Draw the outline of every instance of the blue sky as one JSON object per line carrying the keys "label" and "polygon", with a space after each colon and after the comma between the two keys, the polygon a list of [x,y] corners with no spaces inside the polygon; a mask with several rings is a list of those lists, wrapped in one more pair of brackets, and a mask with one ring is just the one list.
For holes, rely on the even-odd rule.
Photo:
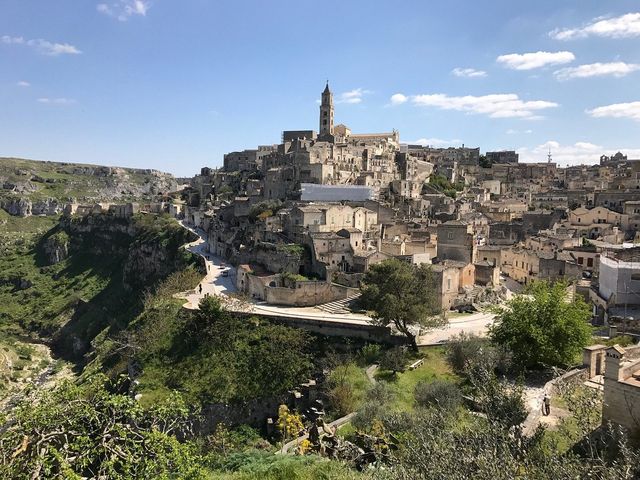
{"label": "blue sky", "polygon": [[327,78],[336,98],[336,123],[345,123],[355,132],[399,130],[402,142],[478,146],[483,150],[518,149],[524,161],[545,161],[548,146],[560,164],[596,162],[602,153],[626,152],[640,159],[640,4],[637,0],[437,1],[331,1],[83,0],[0,0],[0,156],[155,168],[181,175],[193,175],[202,166],[221,165],[224,152],[278,142],[283,129],[317,129],[318,99]]}

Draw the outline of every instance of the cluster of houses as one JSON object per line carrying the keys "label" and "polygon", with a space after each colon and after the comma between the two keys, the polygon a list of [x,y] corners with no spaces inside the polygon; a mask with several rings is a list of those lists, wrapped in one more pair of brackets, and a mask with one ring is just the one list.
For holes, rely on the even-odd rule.
{"label": "cluster of houses", "polygon": [[639,248],[634,247],[640,221],[640,162],[619,154],[601,157],[598,165],[559,168],[550,158],[540,163],[520,163],[516,151],[480,153],[480,148],[458,147],[446,148],[401,144],[398,131],[375,134],[354,134],[346,125],[334,125],[333,95],[327,86],[322,94],[318,133],[311,130],[283,131],[282,143],[226,154],[222,169],[203,168],[184,192],[184,219],[207,230],[210,251],[238,265],[237,287],[255,299],[286,305],[317,305],[349,298],[359,286],[363,275],[372,265],[393,257],[414,264],[431,264],[439,305],[443,310],[465,308],[502,293],[507,282],[512,288],[538,280],[568,280],[592,305],[597,322],[630,330],[640,330],[640,258],[633,260]]}

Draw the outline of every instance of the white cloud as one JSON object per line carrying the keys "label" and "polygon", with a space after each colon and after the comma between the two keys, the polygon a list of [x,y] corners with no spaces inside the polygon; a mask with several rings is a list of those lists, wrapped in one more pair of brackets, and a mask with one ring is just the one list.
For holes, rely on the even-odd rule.
{"label": "white cloud", "polygon": [[568,67],[555,71],[554,74],[558,80],[566,80],[574,78],[584,78],[598,76],[607,76],[622,77],[635,71],[640,70],[640,64],[630,64],[623,62],[612,62],[610,63],[597,63],[581,65],[576,67]]}
{"label": "white cloud", "polygon": [[25,81],[18,81],[16,84],[17,86],[22,87],[30,87],[31,84],[29,82]]}
{"label": "white cloud", "polygon": [[339,95],[335,103],[358,104],[363,101],[363,96],[372,92],[361,88],[357,88],[350,91],[344,92]]}
{"label": "white cloud", "polygon": [[509,135],[524,134],[531,134],[533,131],[531,129],[521,130],[512,129],[508,129],[505,133]]}
{"label": "white cloud", "polygon": [[577,142],[572,145],[562,145],[558,141],[551,140],[531,148],[523,147],[517,150],[520,156],[520,162],[546,162],[549,151],[551,149],[552,160],[560,166],[598,163],[601,155],[614,153],[619,150],[626,154],[631,158],[640,158],[640,148],[622,149],[615,146],[613,147],[597,145],[589,142]]}
{"label": "white cloud", "polygon": [[569,40],[579,38],[585,38],[591,36],[614,38],[627,38],[640,36],[640,13],[629,13],[618,17],[608,18],[601,17],[593,19],[590,23],[578,28],[562,29],[556,29],[549,33],[551,37],[557,40]]}
{"label": "white cloud", "polygon": [[453,110],[466,112],[472,114],[485,114],[492,118],[511,118],[515,117],[531,119],[541,118],[535,112],[547,109],[557,107],[558,103],[540,100],[530,101],[521,100],[517,94],[493,94],[481,96],[464,96],[454,97],[443,94],[430,94],[428,95],[416,95],[411,98],[414,105],[421,106],[431,106],[440,108],[446,110]]}
{"label": "white cloud", "polygon": [[397,105],[402,104],[407,102],[409,98],[405,95],[400,93],[395,93],[397,94],[392,95],[390,99],[392,105]]}
{"label": "white cloud", "polygon": [[455,76],[460,77],[473,78],[486,77],[488,74],[484,71],[471,68],[455,68],[450,72]]}
{"label": "white cloud", "polygon": [[23,44],[26,42],[25,41],[23,37],[13,37],[6,35],[5,35],[1,37],[1,39],[2,43],[7,44]]}
{"label": "white cloud", "polygon": [[588,114],[595,118],[611,117],[612,118],[629,118],[640,122],[640,101],[633,102],[612,104],[598,107],[591,110],[587,110]]}
{"label": "white cloud", "polygon": [[123,22],[128,20],[134,16],[145,16],[151,5],[149,1],[143,0],[119,0],[109,4],[105,3],[101,3],[96,6],[97,11],[101,13],[118,19],[118,20]]}
{"label": "white cloud", "polygon": [[12,37],[7,35],[1,36],[2,43],[6,44],[21,45],[26,45],[34,49],[41,54],[52,56],[57,56],[63,54],[78,54],[82,53],[79,49],[72,45],[65,43],[55,43],[40,39],[36,39],[26,40],[22,37]]}
{"label": "white cloud", "polygon": [[43,104],[52,105],[57,105],[61,106],[74,104],[77,102],[73,99],[65,98],[64,97],[54,98],[43,97],[37,99],[38,102]]}
{"label": "white cloud", "polygon": [[422,138],[408,143],[415,145],[425,145],[435,147],[458,145],[461,143],[461,139],[455,139],[449,140],[437,138]]}
{"label": "white cloud", "polygon": [[519,54],[508,54],[497,57],[496,61],[507,68],[518,70],[529,70],[543,67],[549,65],[555,65],[568,63],[574,60],[575,56],[572,52],[566,51],[551,52],[541,51],[536,52]]}

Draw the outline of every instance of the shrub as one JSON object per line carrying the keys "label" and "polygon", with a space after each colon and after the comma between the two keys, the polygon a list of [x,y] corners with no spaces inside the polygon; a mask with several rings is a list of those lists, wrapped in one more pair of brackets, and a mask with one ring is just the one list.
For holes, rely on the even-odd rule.
{"label": "shrub", "polygon": [[367,344],[363,346],[359,353],[359,356],[363,364],[368,365],[375,363],[379,360],[381,353],[381,348],[379,344]]}
{"label": "shrub", "polygon": [[423,381],[418,383],[415,388],[414,394],[415,400],[417,405],[422,407],[435,406],[447,410],[453,410],[460,406],[462,402],[462,394],[459,388],[453,383],[441,380],[435,380],[430,382]]}

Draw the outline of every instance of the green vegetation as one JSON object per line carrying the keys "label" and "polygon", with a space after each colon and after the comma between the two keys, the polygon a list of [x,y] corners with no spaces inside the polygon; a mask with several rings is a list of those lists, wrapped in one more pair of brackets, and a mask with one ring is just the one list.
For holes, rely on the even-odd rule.
{"label": "green vegetation", "polygon": [[299,274],[295,274],[287,272],[280,273],[280,275],[284,285],[291,288],[294,288],[296,282],[309,281],[309,278],[303,275]]}
{"label": "green vegetation", "polygon": [[143,402],[147,404],[175,389],[180,390],[192,403],[240,401],[265,397],[281,393],[293,387],[308,375],[311,364],[307,351],[309,338],[304,331],[242,317],[226,312],[216,297],[205,297],[200,304],[200,310],[191,312],[180,310],[170,299],[157,296],[147,302],[148,306],[132,326],[133,332],[129,340],[130,354],[143,371],[139,379]]}
{"label": "green vegetation", "polygon": [[306,249],[304,245],[296,244],[277,244],[277,250],[284,253],[297,256],[301,258],[306,254]]}
{"label": "green vegetation", "polygon": [[[78,219],[55,226],[51,217],[38,217],[12,218],[6,225],[11,227],[0,234],[4,251],[0,258],[0,303],[2,311],[0,318],[0,331],[10,335],[37,335],[51,338],[58,353],[68,358],[79,359],[90,347],[90,342],[101,334],[114,333],[124,328],[141,311],[144,292],[153,288],[174,270],[193,269],[196,258],[179,247],[191,237],[175,220],[155,215],[139,215],[130,220],[116,219],[105,215]],[[47,265],[42,250],[42,243],[47,239],[69,245],[70,256],[54,265]],[[154,250],[163,261],[144,265],[138,264],[138,253],[142,250]],[[181,289],[190,287],[187,282]]]}
{"label": "green vegetation", "polygon": [[[4,178],[8,183],[29,185],[27,189],[20,193],[19,197],[34,201],[51,198],[63,201],[96,199],[101,197],[101,192],[109,192],[109,199],[112,200],[116,197],[123,201],[127,200],[134,201],[138,199],[141,191],[145,191],[151,182],[156,182],[158,178],[142,170],[99,166],[95,165],[49,162],[12,158],[0,158],[0,177]],[[8,192],[6,198],[16,197]],[[135,192],[129,189],[140,189]]]}
{"label": "green vegetation", "polygon": [[499,309],[496,323],[490,328],[490,334],[493,341],[512,352],[514,362],[521,367],[560,366],[569,366],[591,341],[592,329],[588,322],[591,317],[590,309],[578,294],[573,300],[568,300],[567,285],[561,282],[550,284],[546,282],[535,282],[529,288],[526,295],[517,295],[510,300],[505,307]]}
{"label": "green vegetation", "polygon": [[181,398],[176,395],[146,411],[139,406],[136,401],[125,395],[113,395],[105,387],[106,379],[98,375],[82,386],[64,383],[52,391],[40,390],[35,401],[25,400],[12,411],[12,421],[0,434],[0,475],[4,478],[54,478],[77,479],[84,477],[118,479],[141,478],[172,478],[205,478],[200,459],[193,445],[178,442],[174,435],[187,432],[189,412]]}
{"label": "green vegetation", "polygon": [[480,155],[479,158],[479,166],[482,168],[491,168],[492,164],[493,164],[491,160],[487,159],[486,155]]}
{"label": "green vegetation", "polygon": [[[396,411],[403,411],[408,412],[413,410],[416,404],[414,394],[417,386],[422,383],[427,383],[435,381],[443,381],[455,384],[460,382],[460,378],[453,372],[446,359],[445,351],[443,347],[430,347],[422,350],[417,358],[424,358],[423,364],[412,370],[406,370],[401,373],[393,375],[391,371],[382,369],[375,373],[377,381],[386,381],[389,389],[392,394],[392,400],[390,403],[390,408]],[[414,361],[416,358],[406,358],[405,366]]]}
{"label": "green vegetation", "polygon": [[229,456],[225,461],[216,465],[216,469],[211,471],[208,478],[212,480],[344,480],[368,479],[372,476],[356,472],[343,463],[326,459],[311,455],[303,456],[284,456],[261,452],[247,452]]}
{"label": "green vegetation", "polygon": [[432,328],[443,325],[446,321],[444,317],[438,314],[435,295],[435,285],[430,268],[425,265],[415,266],[396,259],[390,259],[372,266],[363,277],[362,296],[359,303],[365,308],[374,312],[372,317],[377,324],[385,326],[391,323],[403,334],[407,337],[408,342],[417,350],[415,337],[412,331],[412,327],[420,327],[424,329]]}
{"label": "green vegetation", "polygon": [[456,198],[457,192],[464,190],[464,183],[460,182],[452,183],[445,177],[440,175],[432,175],[429,179],[429,184],[446,195],[452,198]]}
{"label": "green vegetation", "polygon": [[366,376],[365,371],[354,363],[349,362],[337,366],[332,369],[327,380],[327,395],[331,409],[331,417],[337,418],[352,412],[360,408],[370,384]]}
{"label": "green vegetation", "polygon": [[261,202],[253,206],[250,211],[248,217],[253,221],[259,220],[263,220],[269,217],[274,215],[278,211],[283,208],[284,205],[278,200],[271,201]]}

